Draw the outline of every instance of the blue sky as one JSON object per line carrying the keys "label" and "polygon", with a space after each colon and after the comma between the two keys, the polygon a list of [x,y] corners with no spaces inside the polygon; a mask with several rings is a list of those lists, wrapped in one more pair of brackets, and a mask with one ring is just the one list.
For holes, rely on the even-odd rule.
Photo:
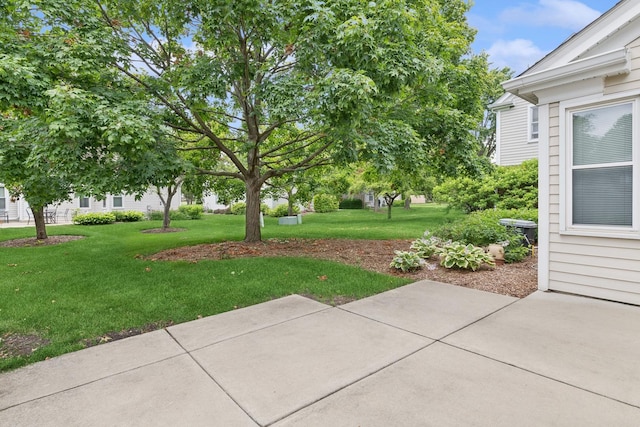
{"label": "blue sky", "polygon": [[508,66],[518,74],[524,71],[576,32],[580,30],[616,4],[619,0],[473,0],[474,4],[467,15],[469,24],[478,30],[475,41],[472,47],[477,52],[483,51],[487,52],[494,67]]}

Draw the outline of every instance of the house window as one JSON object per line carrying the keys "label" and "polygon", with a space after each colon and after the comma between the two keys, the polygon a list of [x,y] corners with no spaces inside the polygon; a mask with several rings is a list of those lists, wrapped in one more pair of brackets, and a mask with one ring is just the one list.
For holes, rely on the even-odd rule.
{"label": "house window", "polygon": [[533,141],[537,141],[539,137],[539,114],[537,106],[533,106],[529,108],[529,112],[528,141],[532,142]]}
{"label": "house window", "polygon": [[0,210],[5,210],[6,208],[6,207],[5,188],[2,186],[0,186]]}
{"label": "house window", "polygon": [[89,208],[90,206],[90,200],[88,197],[84,196],[80,195],[82,196],[79,196],[79,207],[82,208]]}
{"label": "house window", "polygon": [[638,165],[634,158],[634,126],[635,102],[625,102],[616,104],[579,110],[569,111],[567,129],[570,134],[569,141],[571,145],[568,160],[570,164],[569,186],[567,193],[571,199],[569,219],[573,226],[608,227],[630,229],[634,227],[634,201],[637,197],[637,190],[634,190],[634,176],[637,172]]}
{"label": "house window", "polygon": [[122,208],[123,206],[123,196],[121,195],[117,195],[119,196],[113,196],[113,208]]}

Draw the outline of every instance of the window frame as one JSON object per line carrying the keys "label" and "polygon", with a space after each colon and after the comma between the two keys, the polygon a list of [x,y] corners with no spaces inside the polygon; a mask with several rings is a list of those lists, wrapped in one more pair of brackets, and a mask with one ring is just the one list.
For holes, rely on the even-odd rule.
{"label": "window frame", "polygon": [[[534,143],[539,141],[540,133],[540,112],[538,106],[534,105],[530,105],[528,109],[528,117],[527,124],[528,122],[527,131],[527,142]],[[535,138],[533,135],[534,133],[532,128],[535,123],[537,126],[537,130]],[[537,121],[533,121],[534,110],[537,111]]]}
{"label": "window frame", "polygon": [[[82,195],[78,195],[79,204],[78,205],[80,209],[91,209],[91,198],[87,196]],[[83,199],[86,199],[87,203],[86,202],[87,206],[82,206],[83,202],[82,204]]]}
{"label": "window frame", "polygon": [[[121,194],[117,195],[113,195],[112,198],[112,208],[117,209],[123,209],[124,207],[124,196]],[[116,206],[116,199],[119,199],[120,201],[120,205],[118,206]]]}
{"label": "window frame", "polygon": [[7,210],[6,195],[5,187],[2,185],[0,185],[0,210]]}
{"label": "window frame", "polygon": [[[561,144],[560,155],[560,234],[601,237],[640,239],[640,99],[636,93],[632,96],[611,98],[603,97],[561,102],[559,111]],[[573,114],[587,111],[616,106],[630,103],[632,107],[632,148],[631,161],[609,164],[612,166],[620,166],[620,163],[628,163],[632,168],[632,217],[631,226],[582,224],[573,224]],[[607,164],[594,164],[589,168],[582,165],[574,169],[595,169]]]}

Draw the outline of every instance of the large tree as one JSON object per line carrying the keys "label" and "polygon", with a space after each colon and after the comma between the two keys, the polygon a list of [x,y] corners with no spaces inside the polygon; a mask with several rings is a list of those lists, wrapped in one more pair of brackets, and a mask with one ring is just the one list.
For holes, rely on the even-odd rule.
{"label": "large tree", "polygon": [[47,238],[43,212],[45,207],[68,199],[73,191],[100,197],[107,193],[142,193],[148,185],[165,183],[168,175],[175,174],[175,144],[171,143],[170,129],[163,127],[162,112],[153,108],[137,88],[107,66],[113,58],[112,51],[104,48],[96,26],[79,27],[74,31],[57,25],[55,3],[35,13],[27,2],[3,2],[0,7],[0,98],[0,181],[7,185],[14,197],[24,197],[33,211],[38,239]]}
{"label": "large tree", "polygon": [[[165,123],[180,131],[205,137],[208,146],[203,149],[222,154],[235,167],[234,171],[208,170],[208,174],[235,178],[244,182],[247,202],[246,241],[260,240],[259,214],[261,189],[266,180],[341,160],[352,160],[361,153],[393,156],[403,139],[374,139],[404,130],[397,119],[381,113],[380,106],[390,105],[398,94],[411,92],[415,82],[421,82],[421,91],[441,88],[428,86],[430,82],[439,82],[452,71],[448,64],[466,54],[473,34],[463,18],[468,4],[461,0],[428,0],[313,2],[298,0],[269,1],[145,0],[133,2],[127,0],[47,1],[40,4],[59,11],[55,23],[70,33],[81,33],[92,27],[100,32],[105,48],[117,52],[110,65],[136,82],[166,113]],[[270,138],[274,132],[286,128],[289,137],[286,141]],[[439,98],[439,110],[446,107],[446,93]],[[110,30],[110,36],[105,38],[104,29]]]}

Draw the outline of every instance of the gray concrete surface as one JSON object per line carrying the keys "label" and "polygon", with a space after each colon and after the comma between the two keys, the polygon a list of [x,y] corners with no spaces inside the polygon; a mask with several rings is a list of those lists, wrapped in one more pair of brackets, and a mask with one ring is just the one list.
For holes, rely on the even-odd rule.
{"label": "gray concrete surface", "polygon": [[81,426],[177,426],[455,426],[459,425],[500,426],[640,425],[640,307],[552,293],[536,293],[521,300],[438,283],[424,281],[338,307],[328,306],[296,295],[76,352],[0,375],[0,426]]}

